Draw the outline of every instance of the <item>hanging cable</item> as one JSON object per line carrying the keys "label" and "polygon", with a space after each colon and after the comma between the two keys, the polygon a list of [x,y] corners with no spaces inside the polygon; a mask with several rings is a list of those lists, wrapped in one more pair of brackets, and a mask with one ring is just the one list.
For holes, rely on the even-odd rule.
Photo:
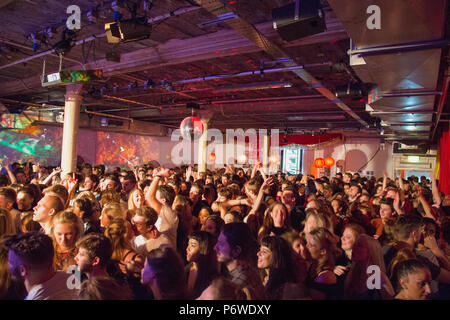
{"label": "hanging cable", "polygon": [[377,151],[375,153],[366,164],[364,164],[359,170],[355,171],[358,172],[370,163],[378,153],[380,151],[381,147],[382,146],[379,146]]}

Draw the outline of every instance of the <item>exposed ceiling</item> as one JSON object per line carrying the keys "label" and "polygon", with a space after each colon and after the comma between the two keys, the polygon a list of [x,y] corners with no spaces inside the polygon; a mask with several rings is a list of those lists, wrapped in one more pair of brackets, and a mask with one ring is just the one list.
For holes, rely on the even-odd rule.
{"label": "exposed ceiling", "polygon": [[[108,44],[104,32],[104,23],[113,21],[112,1],[64,0],[50,0],[42,2],[28,0],[0,1],[0,101],[11,110],[19,105],[48,106],[64,106],[65,87],[41,87],[41,78],[44,59],[47,74],[59,70],[60,58],[50,49],[59,41],[67,18],[66,7],[77,4],[82,12],[81,30],[77,31],[77,44],[64,56],[62,69],[103,69],[105,80],[84,85],[83,104],[87,110],[162,124],[174,128],[192,111],[185,106],[189,101],[200,104],[200,113],[211,116],[210,128],[277,128],[291,132],[323,131],[382,138],[387,140],[435,142],[449,117],[446,93],[448,88],[448,12],[446,0],[334,0],[322,1],[327,29],[324,33],[285,42],[273,28],[272,9],[288,4],[294,0],[207,0],[153,0],[147,15],[153,26],[150,39],[116,45]],[[377,84],[377,99],[367,108],[368,96],[359,99],[335,98],[335,88],[350,83]],[[366,25],[368,5],[378,5],[381,10],[381,30],[369,30]],[[225,22],[211,23],[218,16],[232,11],[239,17]],[[100,13],[96,22],[89,21],[86,13],[98,5]],[[105,55],[112,51],[121,55],[121,62],[105,61]],[[41,34],[53,26],[53,39],[42,40]],[[35,34],[40,48],[34,51],[31,34]],[[143,1],[134,1],[141,3],[137,15],[143,15]],[[121,8],[125,17],[130,16],[126,9]],[[154,85],[145,85],[149,78]]]}

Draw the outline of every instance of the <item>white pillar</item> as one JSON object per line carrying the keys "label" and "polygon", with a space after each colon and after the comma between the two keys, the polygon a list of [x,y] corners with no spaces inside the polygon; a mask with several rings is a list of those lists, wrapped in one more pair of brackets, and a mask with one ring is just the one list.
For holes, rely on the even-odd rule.
{"label": "white pillar", "polygon": [[270,136],[268,135],[264,135],[263,146],[263,169],[266,175],[270,174],[269,173],[269,166],[270,148]]}
{"label": "white pillar", "polygon": [[62,174],[64,174],[76,171],[77,157],[77,142],[79,125],[80,109],[82,98],[80,93],[83,85],[75,84],[66,86],[65,104],[64,115],[63,138],[61,160],[61,164]]}
{"label": "white pillar", "polygon": [[203,127],[203,133],[201,137],[199,138],[198,147],[198,173],[205,172],[206,172],[207,162],[207,147],[208,127],[208,121],[202,119]]}

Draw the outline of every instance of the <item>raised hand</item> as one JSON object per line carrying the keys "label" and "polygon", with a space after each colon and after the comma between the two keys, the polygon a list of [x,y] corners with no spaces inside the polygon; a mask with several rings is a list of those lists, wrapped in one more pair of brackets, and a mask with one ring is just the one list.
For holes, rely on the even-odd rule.
{"label": "raised hand", "polygon": [[2,166],[6,168],[7,169],[9,169],[10,161],[9,159],[4,159],[2,163]]}
{"label": "raised hand", "polygon": [[270,177],[266,179],[260,188],[264,190],[269,188],[270,187],[274,184],[274,178],[272,177]]}
{"label": "raised hand", "polygon": [[400,196],[398,192],[396,192],[394,198],[394,206],[398,207],[400,203]]}
{"label": "raised hand", "polygon": [[68,189],[69,191],[73,190],[78,183],[78,180],[73,178],[72,178],[70,179],[69,179],[67,183]]}
{"label": "raised hand", "polygon": [[192,167],[190,166],[189,165],[186,171],[186,178],[189,178],[192,174]]}
{"label": "raised hand", "polygon": [[158,175],[165,177],[169,177],[170,173],[170,169],[168,168],[160,168],[159,173],[158,171]]}
{"label": "raised hand", "polygon": [[424,237],[424,246],[428,248],[432,251],[435,252],[434,250],[439,249],[439,246],[437,242],[435,237],[431,235]]}
{"label": "raised hand", "polygon": [[423,198],[424,196],[424,192],[422,187],[418,186],[416,190],[416,193],[419,198]]}

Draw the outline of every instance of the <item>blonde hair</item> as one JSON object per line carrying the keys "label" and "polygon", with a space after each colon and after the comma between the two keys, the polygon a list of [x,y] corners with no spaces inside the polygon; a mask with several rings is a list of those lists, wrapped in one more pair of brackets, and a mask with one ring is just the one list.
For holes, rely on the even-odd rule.
{"label": "blonde hair", "polygon": [[314,208],[310,208],[306,210],[306,217],[304,220],[304,224],[311,217],[313,217],[316,221],[318,225],[318,227],[324,228],[331,232],[333,235],[334,233],[334,229],[333,222],[328,214],[322,212]]}
{"label": "blonde hair", "polygon": [[62,224],[66,223],[71,224],[75,227],[76,234],[75,232],[74,238],[75,238],[73,242],[74,243],[81,237],[84,231],[83,223],[81,219],[75,214],[73,213],[72,209],[68,209],[59,212],[53,217],[52,222],[51,233],[50,233],[54,241],[55,248],[55,252],[58,245],[55,238],[54,233],[54,229],[57,224]]}
{"label": "blonde hair", "polygon": [[10,235],[15,234],[13,222],[10,212],[6,209],[0,208],[0,237],[4,235]]}
{"label": "blonde hair", "polygon": [[117,192],[113,190],[107,190],[103,191],[101,196],[100,203],[102,207],[106,206],[107,204],[114,203],[120,203],[120,194]]}
{"label": "blonde hair", "polygon": [[117,219],[112,220],[108,226],[105,231],[105,236],[110,239],[113,247],[113,252],[111,258],[112,260],[121,261],[123,256],[124,252],[128,250],[132,250],[130,243],[126,240],[126,236],[128,231],[124,220],[120,218],[115,218]]}
{"label": "blonde hair", "polygon": [[119,203],[111,202],[113,203],[108,203],[104,205],[102,212],[102,215],[106,215],[110,220],[117,218],[125,219],[125,216],[123,211]]}
{"label": "blonde hair", "polygon": [[134,189],[130,191],[129,195],[128,204],[128,210],[134,210],[138,209],[135,204],[133,198],[134,193],[139,192],[142,194],[142,198],[143,197],[145,196],[143,191],[141,189],[135,188]]}
{"label": "blonde hair", "polygon": [[98,201],[97,200],[95,197],[94,193],[90,191],[82,191],[76,196],[75,200],[82,199],[87,199],[92,203],[94,211],[95,210],[100,210]]}

